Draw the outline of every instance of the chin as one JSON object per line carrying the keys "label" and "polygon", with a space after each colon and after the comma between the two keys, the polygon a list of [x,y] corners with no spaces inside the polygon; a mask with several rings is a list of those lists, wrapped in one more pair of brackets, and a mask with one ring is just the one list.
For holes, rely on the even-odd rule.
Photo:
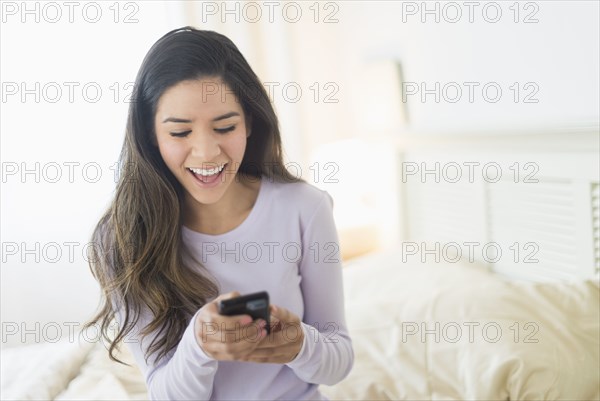
{"label": "chin", "polygon": [[198,194],[197,190],[193,192],[188,191],[189,196],[196,202],[200,204],[204,204],[207,205],[216,203],[223,197],[224,193],[222,190],[214,191],[214,193],[210,193]]}

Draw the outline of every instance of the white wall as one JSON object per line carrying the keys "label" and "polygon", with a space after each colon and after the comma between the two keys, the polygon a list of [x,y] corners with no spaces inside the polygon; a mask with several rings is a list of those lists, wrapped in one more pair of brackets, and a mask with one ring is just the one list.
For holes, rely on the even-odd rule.
{"label": "white wall", "polygon": [[[519,23],[514,22],[513,2],[497,2],[503,14],[498,23],[486,22],[482,9],[485,5],[494,2],[478,2],[473,15],[473,23],[469,22],[468,9],[463,2],[424,2],[430,11],[438,4],[440,19],[436,24],[434,14],[421,15],[423,2],[359,2],[339,2],[338,23],[289,26],[296,36],[294,59],[298,71],[305,76],[312,74],[311,79],[336,80],[340,86],[341,102],[338,106],[306,105],[305,134],[316,144],[323,138],[329,140],[362,134],[359,129],[361,117],[365,112],[365,106],[361,101],[361,87],[358,83],[380,78],[361,75],[363,63],[378,59],[395,59],[401,64],[406,82],[423,83],[431,90],[438,81],[441,87],[454,81],[463,88],[463,97],[455,103],[440,99],[439,103],[429,94],[424,103],[418,95],[406,96],[410,123],[404,128],[412,130],[435,130],[441,133],[465,129],[495,130],[502,127],[547,126],[599,121],[599,48],[599,3],[588,1],[543,1],[519,3]],[[521,96],[531,93],[534,87],[524,88],[525,83],[532,82],[539,90],[531,100],[538,99],[537,103],[514,102],[511,85],[519,81]],[[496,104],[486,101],[480,90],[488,82],[497,83],[504,93]],[[463,17],[455,24],[447,21],[455,16],[448,3],[459,4]],[[481,85],[475,89],[473,103],[469,102],[468,89],[463,82],[475,82]],[[485,18],[494,19],[494,9],[488,6]],[[522,23],[527,15],[537,19],[537,23]],[[409,13],[414,6],[419,7],[415,16]],[[306,57],[306,51],[310,48],[312,57]],[[370,107],[381,107],[375,103]]]}
{"label": "white wall", "polygon": [[[353,226],[357,220],[355,216],[372,214],[374,223],[379,229],[381,242],[394,243],[407,228],[399,226],[394,205],[398,204],[398,168],[389,160],[397,160],[397,143],[432,141],[457,134],[480,135],[520,135],[530,133],[542,134],[549,130],[570,132],[569,126],[596,126],[600,120],[599,3],[586,1],[542,1],[517,3],[520,22],[515,22],[515,1],[477,2],[470,22],[468,9],[464,2],[445,2],[355,1],[336,3],[335,17],[337,22],[326,24],[305,20],[288,26],[292,39],[291,54],[297,77],[301,82],[334,82],[339,86],[338,103],[306,102],[299,104],[301,127],[307,150],[319,148],[314,157],[322,163],[332,161],[338,164],[340,182],[318,185],[336,195],[337,209],[352,209],[351,213],[339,217],[338,226]],[[406,96],[406,102],[398,104],[396,113],[408,115],[404,125],[395,122],[398,118],[390,114],[388,98],[393,98],[394,84],[392,77],[365,72],[382,60],[394,60],[402,66],[404,83],[423,84],[429,89],[455,82],[463,89],[462,98],[454,103],[442,95],[438,102],[432,94],[422,100],[419,94]],[[499,86],[503,93],[496,104],[483,98],[482,87],[489,83]],[[344,139],[359,137],[367,141],[352,148],[351,155],[340,155]],[[359,165],[376,167],[378,178],[365,180],[355,166]],[[365,87],[389,87],[380,97],[366,97]],[[465,82],[478,83],[471,103]],[[531,93],[531,88],[539,90],[532,98],[538,103],[526,103],[524,96]],[[513,84],[519,82],[521,99],[515,103]],[[502,13],[498,23],[488,22],[495,19],[494,8],[497,4]],[[456,23],[448,22],[456,16],[457,4],[463,16]],[[435,14],[425,14],[423,9],[434,10],[438,6],[439,23]],[[372,116],[378,114],[380,121],[373,125]],[[401,99],[401,85],[396,85],[397,95]]]}
{"label": "white wall", "polygon": [[[113,2],[96,2],[101,13],[96,23],[96,6],[87,6],[85,15],[82,8],[91,2],[80,2],[69,18],[69,9],[58,1],[59,8],[44,8],[44,2],[26,2],[30,14],[24,13],[22,2],[3,2],[3,17],[1,41],[2,56],[1,151],[2,166],[1,221],[2,248],[1,291],[2,347],[53,339],[59,334],[68,335],[71,322],[77,325],[89,318],[97,307],[99,291],[83,253],[94,226],[110,201],[115,184],[114,169],[123,139],[128,104],[125,100],[140,64],[151,44],[166,32],[168,19],[162,2],[119,3],[118,14]],[[22,99],[23,89],[33,90]],[[81,90],[86,84],[90,89],[85,95]],[[94,87],[101,88],[101,95],[96,94]],[[74,87],[71,99],[68,86]],[[124,22],[129,15],[131,23]],[[25,169],[33,171],[23,175]]]}

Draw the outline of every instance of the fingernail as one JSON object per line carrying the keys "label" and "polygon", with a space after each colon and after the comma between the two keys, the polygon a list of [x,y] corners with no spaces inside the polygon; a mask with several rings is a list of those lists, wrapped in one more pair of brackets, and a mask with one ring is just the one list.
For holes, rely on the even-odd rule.
{"label": "fingernail", "polygon": [[252,318],[250,317],[245,317],[243,318],[242,318],[240,322],[241,322],[242,325],[246,325],[252,322]]}

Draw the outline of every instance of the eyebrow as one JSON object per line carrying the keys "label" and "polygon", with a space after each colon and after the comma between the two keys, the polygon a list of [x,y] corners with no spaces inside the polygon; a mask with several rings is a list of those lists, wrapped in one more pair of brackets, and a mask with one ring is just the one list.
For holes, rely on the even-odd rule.
{"label": "eyebrow", "polygon": [[[188,119],[185,119],[173,117],[169,117],[164,120],[163,119],[163,123],[171,122],[178,123],[191,123],[192,121]],[[239,116],[241,115],[237,112],[230,112],[217,117],[216,117],[212,119],[213,122],[222,120],[227,119],[234,116]]]}

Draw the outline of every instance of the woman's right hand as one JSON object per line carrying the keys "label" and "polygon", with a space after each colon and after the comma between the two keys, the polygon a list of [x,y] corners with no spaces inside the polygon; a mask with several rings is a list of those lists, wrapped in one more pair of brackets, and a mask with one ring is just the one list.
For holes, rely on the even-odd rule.
{"label": "woman's right hand", "polygon": [[218,304],[221,300],[233,298],[242,295],[238,292],[235,291],[221,295],[202,307],[196,316],[195,327],[196,341],[206,354],[217,360],[241,360],[255,349],[262,339],[266,338],[265,322],[261,319],[253,323],[252,317],[248,315],[225,316],[218,313]]}

